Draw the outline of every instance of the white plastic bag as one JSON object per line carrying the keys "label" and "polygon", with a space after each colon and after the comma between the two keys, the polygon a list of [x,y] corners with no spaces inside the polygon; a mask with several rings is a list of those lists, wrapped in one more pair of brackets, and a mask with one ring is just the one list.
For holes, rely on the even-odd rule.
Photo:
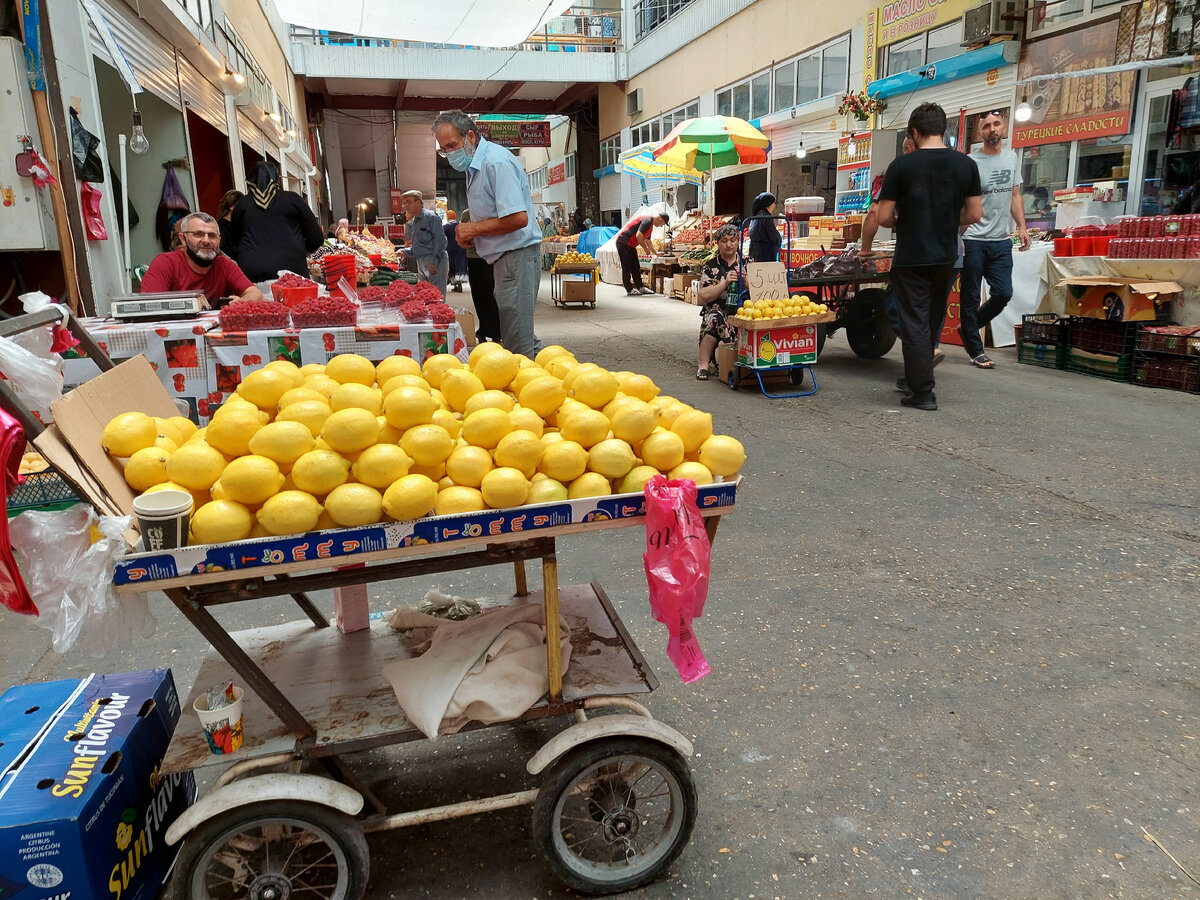
{"label": "white plastic bag", "polygon": [[21,333],[11,338],[0,336],[0,372],[9,382],[12,389],[20,401],[37,414],[44,423],[51,422],[50,404],[61,398],[64,380],[61,357],[51,352],[52,336],[49,328],[38,328]]}
{"label": "white plastic bag", "polygon": [[[90,507],[80,504],[62,511],[26,511],[9,522],[11,545],[16,552],[22,575],[40,612],[36,622],[52,632],[54,649],[62,654],[76,646],[97,658],[127,642],[128,637],[150,637],[157,627],[144,593],[114,594],[112,582],[115,561],[128,551],[122,536],[132,523],[130,517],[98,517]],[[92,543],[92,526],[97,527],[102,538]]]}

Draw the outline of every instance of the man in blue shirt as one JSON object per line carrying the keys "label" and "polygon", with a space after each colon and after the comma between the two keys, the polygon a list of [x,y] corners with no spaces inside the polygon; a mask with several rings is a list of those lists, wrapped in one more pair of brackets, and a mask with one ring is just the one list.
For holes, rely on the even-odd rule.
{"label": "man in blue shirt", "polygon": [[455,170],[466,172],[470,221],[460,224],[455,237],[462,247],[475,249],[493,268],[495,297],[499,313],[503,345],[511,351],[532,358],[543,347],[534,330],[534,313],[541,275],[540,260],[541,231],[536,221],[527,176],[518,159],[506,149],[484,139],[472,119],[460,111],[440,113],[431,127],[441,155]]}
{"label": "man in blue shirt", "polygon": [[415,189],[402,194],[402,204],[409,226],[411,242],[411,251],[417,261],[417,269],[421,279],[433,283],[445,297],[449,267],[446,238],[441,218],[434,212],[424,207],[423,194]]}

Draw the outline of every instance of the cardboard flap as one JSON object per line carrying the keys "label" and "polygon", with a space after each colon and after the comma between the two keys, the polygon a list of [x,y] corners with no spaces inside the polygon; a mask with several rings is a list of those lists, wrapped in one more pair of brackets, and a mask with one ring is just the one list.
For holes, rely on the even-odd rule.
{"label": "cardboard flap", "polygon": [[1056,283],[1056,287],[1073,286],[1099,286],[1128,287],[1135,292],[1144,294],[1159,293],[1177,293],[1183,290],[1182,286],[1173,281],[1157,281],[1099,275],[1091,276],[1078,276],[1062,279]]}
{"label": "cardboard flap", "polygon": [[179,411],[144,355],[139,355],[77,387],[50,406],[59,432],[91,479],[76,474],[85,495],[102,510],[115,508],[122,515],[133,515],[132,504],[135,494],[125,481],[121,464],[104,452],[100,442],[104,427],[114,416],[127,412],[137,411],[164,418],[178,415]]}

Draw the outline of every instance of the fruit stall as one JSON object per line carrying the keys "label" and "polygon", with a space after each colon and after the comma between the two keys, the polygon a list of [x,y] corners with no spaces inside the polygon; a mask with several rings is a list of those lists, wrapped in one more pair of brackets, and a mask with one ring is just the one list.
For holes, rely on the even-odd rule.
{"label": "fruit stall", "polygon": [[[105,515],[132,515],[141,532],[115,566],[111,582],[118,596],[160,589],[211,644],[160,767],[165,777],[209,767],[225,768],[212,789],[168,827],[164,841],[180,848],[173,878],[174,897],[207,898],[218,883],[257,884],[351,900],[366,896],[370,874],[366,833],[531,804],[534,838],[549,868],[570,888],[595,894],[631,890],[658,877],[687,846],[698,805],[685,736],[652,717],[639,698],[658,683],[599,583],[560,584],[557,537],[647,525],[652,489],[679,484],[672,522],[715,537],[720,517],[734,509],[745,455],[740,440],[715,432],[712,415],[666,395],[645,375],[606,370],[554,345],[528,360],[488,342],[467,355],[392,356],[376,361],[347,352],[302,365],[277,356],[243,377],[203,428],[178,414],[174,400],[143,355],[111,367],[98,347],[102,372],[52,405],[54,424],[35,433],[34,445],[84,499]],[[533,754],[526,766],[540,786],[430,809],[392,811],[372,792],[361,770],[361,753],[454,732],[465,723],[501,724],[565,715],[569,724]],[[428,699],[433,683],[419,674],[425,658],[404,635],[427,625],[460,636],[486,621],[537,626],[535,685],[521,708],[459,721]],[[511,565],[516,587],[512,596],[481,601],[478,617],[450,624],[402,609],[389,620],[370,616],[365,585],[429,573]],[[231,632],[217,616],[229,604],[244,612],[269,597],[291,597],[300,619]],[[237,723],[190,714],[210,710],[212,685],[225,683]],[[320,609],[309,594],[334,589],[334,616]],[[322,859],[333,859],[317,891],[308,872]],[[541,591],[530,589],[525,563],[540,563]]]}
{"label": "fruit stall", "polygon": [[597,261],[589,254],[571,251],[556,257],[550,269],[551,275],[551,297],[556,306],[566,307],[572,304],[585,305],[595,308],[596,286],[599,277]]}

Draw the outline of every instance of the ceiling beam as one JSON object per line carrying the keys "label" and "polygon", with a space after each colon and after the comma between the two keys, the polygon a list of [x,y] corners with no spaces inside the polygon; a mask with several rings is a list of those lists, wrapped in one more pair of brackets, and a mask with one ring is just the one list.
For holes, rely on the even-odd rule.
{"label": "ceiling beam", "polygon": [[[394,110],[395,97],[389,95],[334,94],[327,99],[323,95],[310,93],[308,97],[309,103],[315,108],[355,110]],[[406,96],[404,100],[404,111],[437,112],[452,109],[469,109],[476,103],[476,98],[426,97]],[[511,99],[506,102],[504,111],[509,113],[530,114],[546,114],[559,111],[555,99]],[[487,106],[491,101],[484,101]]]}
{"label": "ceiling beam", "polygon": [[554,112],[563,114],[573,111],[572,107],[578,105],[580,101],[594,93],[597,86],[591,83],[579,83],[568,88],[556,97],[552,102]]}
{"label": "ceiling beam", "polygon": [[323,100],[325,101],[327,108],[332,108],[332,102],[328,87],[328,82],[326,78],[313,79],[315,84]]}
{"label": "ceiling beam", "polygon": [[407,79],[400,79],[397,84],[394,107],[397,111],[405,109],[405,94],[408,82]]}
{"label": "ceiling beam", "polygon": [[489,101],[478,101],[487,103],[490,107],[490,112],[500,112],[508,101],[524,86],[525,82],[521,81],[509,81],[504,84]]}

